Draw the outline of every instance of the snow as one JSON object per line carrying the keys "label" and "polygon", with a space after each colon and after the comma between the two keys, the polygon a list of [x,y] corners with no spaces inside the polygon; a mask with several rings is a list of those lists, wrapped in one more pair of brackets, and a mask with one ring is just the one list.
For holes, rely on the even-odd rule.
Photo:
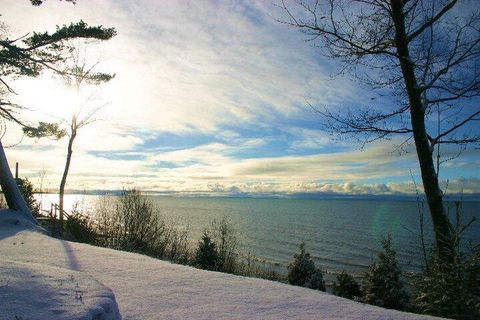
{"label": "snow", "polygon": [[19,263],[3,260],[0,264],[0,300],[2,305],[0,319],[16,319],[15,317],[22,319],[98,319],[111,320],[120,319],[118,308],[112,291],[85,273],[33,263]]}
{"label": "snow", "polygon": [[[136,254],[55,239],[39,232],[37,228],[14,218],[11,211],[0,211],[0,254],[2,258],[0,280],[0,319],[16,319],[10,314],[5,318],[5,312],[21,306],[23,319],[116,319],[115,298],[123,320],[166,319],[435,319],[430,317],[390,310],[359,303],[317,291],[270,281],[201,270],[186,266],[182,266]],[[82,291],[83,305],[77,297],[71,295],[78,290]],[[40,307],[46,316],[39,316],[34,309]],[[102,317],[94,317],[99,308],[103,310]]]}

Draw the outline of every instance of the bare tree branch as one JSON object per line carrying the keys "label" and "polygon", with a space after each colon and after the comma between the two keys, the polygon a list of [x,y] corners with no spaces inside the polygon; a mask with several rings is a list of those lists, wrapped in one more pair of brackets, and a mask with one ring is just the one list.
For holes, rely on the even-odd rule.
{"label": "bare tree branch", "polygon": [[463,126],[468,123],[472,120],[475,119],[476,116],[480,115],[480,110],[472,114],[468,117],[462,121],[456,124],[447,130],[443,132],[433,139],[432,144],[433,145],[437,143],[442,143],[440,139],[441,139],[446,136]]}
{"label": "bare tree branch", "polygon": [[415,31],[411,33],[411,34],[407,36],[407,41],[410,42],[421,34],[428,28],[432,27],[435,22],[439,21],[442,17],[444,15],[452,9],[458,1],[459,0],[452,0],[446,5],[435,15],[429,19]]}

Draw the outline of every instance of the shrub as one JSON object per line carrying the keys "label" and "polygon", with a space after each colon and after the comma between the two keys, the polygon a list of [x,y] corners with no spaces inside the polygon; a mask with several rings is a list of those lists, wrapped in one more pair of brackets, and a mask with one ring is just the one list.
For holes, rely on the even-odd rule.
{"label": "shrub", "polygon": [[156,243],[159,237],[161,237],[164,230],[158,214],[154,209],[152,202],[142,195],[139,191],[132,189],[133,190],[124,191],[115,205],[115,211],[114,222],[118,227],[116,236],[119,247],[125,250],[141,252],[147,254],[155,254],[155,248],[152,247],[152,244]]}
{"label": "shrub", "polygon": [[316,268],[315,269],[315,265],[308,252],[305,251],[305,243],[300,244],[300,253],[294,255],[294,259],[288,266],[288,282],[293,285],[301,286],[309,288],[318,290],[325,291],[325,284],[323,279],[323,275],[320,269]]}
{"label": "shrub", "polygon": [[386,308],[393,309],[404,310],[408,302],[408,296],[403,288],[403,284],[400,278],[401,276],[401,271],[396,260],[396,253],[391,244],[391,237],[389,236],[382,241],[383,251],[378,254],[378,259],[369,268],[365,276],[363,288],[364,293],[363,298],[364,302]]}
{"label": "shrub", "polygon": [[95,224],[93,219],[89,216],[81,211],[78,207],[78,203],[75,203],[69,218],[64,221],[63,226],[63,237],[68,240],[92,244],[97,244],[97,233]]}
{"label": "shrub", "polygon": [[250,250],[246,250],[247,252],[238,254],[238,261],[236,267],[235,274],[244,276],[248,277],[252,277],[264,279],[281,282],[286,282],[286,275],[279,273],[275,270],[278,266],[280,269],[282,265],[280,263],[276,263],[272,264],[263,259],[259,258]]}
{"label": "shrub", "polygon": [[471,244],[467,246],[462,243],[461,234],[465,230],[473,223],[473,219],[466,225],[460,225],[461,211],[461,204],[457,203],[456,218],[457,222],[455,226],[451,225],[453,240],[453,262],[441,261],[435,251],[431,253],[428,261],[422,272],[414,277],[415,296],[414,301],[420,312],[427,314],[458,319],[480,319],[480,246]]}
{"label": "shrub", "polygon": [[333,285],[333,294],[342,297],[349,299],[354,299],[354,297],[361,297],[362,294],[359,283],[350,275],[343,270],[342,273],[336,276],[336,280]]}
{"label": "shrub", "polygon": [[155,245],[157,253],[156,256],[167,259],[174,262],[182,264],[187,264],[191,261],[188,239],[188,228],[182,230],[178,228],[178,227],[171,223],[167,223],[163,221],[162,223],[163,231],[162,236],[158,238]]}
{"label": "shrub", "polygon": [[97,203],[96,211],[97,229],[99,235],[97,240],[99,245],[121,250],[138,252],[162,259],[168,259],[180,263],[187,263],[190,255],[187,242],[188,236],[188,230],[181,231],[171,224],[167,224],[161,217],[159,213],[149,198],[141,194],[138,190],[133,189],[124,191],[119,197],[105,196]]}
{"label": "shrub", "polygon": [[236,273],[239,268],[238,254],[237,250],[239,242],[237,234],[237,230],[233,227],[232,223],[224,216],[220,221],[213,220],[210,232],[212,236],[212,240],[216,246],[218,254],[218,263],[217,267],[219,271],[229,273]]}
{"label": "shrub", "polygon": [[207,232],[204,232],[201,241],[199,241],[198,247],[195,254],[194,262],[194,266],[202,269],[211,270],[217,270],[219,262],[219,258],[216,246],[212,241],[210,237]]}
{"label": "shrub", "polygon": [[98,233],[97,244],[100,246],[111,248],[117,248],[116,239],[116,235],[120,233],[121,226],[117,224],[117,220],[115,211],[115,207],[114,203],[116,202],[117,198],[113,196],[104,195],[96,201],[94,211],[94,218],[96,222],[96,228]]}

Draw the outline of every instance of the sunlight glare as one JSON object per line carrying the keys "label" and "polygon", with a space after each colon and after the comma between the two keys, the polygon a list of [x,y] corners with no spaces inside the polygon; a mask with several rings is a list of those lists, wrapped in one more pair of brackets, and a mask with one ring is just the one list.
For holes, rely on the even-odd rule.
{"label": "sunlight glare", "polygon": [[[23,96],[22,105],[27,106],[32,112],[28,114],[34,119],[42,119],[42,121],[65,122],[69,122],[73,114],[83,111],[89,108],[92,100],[96,99],[93,89],[87,87],[77,90],[74,86],[70,86],[61,80],[48,77],[43,77],[40,79],[22,81],[21,90],[30,93]],[[32,81],[35,81],[35,85],[33,85]]]}

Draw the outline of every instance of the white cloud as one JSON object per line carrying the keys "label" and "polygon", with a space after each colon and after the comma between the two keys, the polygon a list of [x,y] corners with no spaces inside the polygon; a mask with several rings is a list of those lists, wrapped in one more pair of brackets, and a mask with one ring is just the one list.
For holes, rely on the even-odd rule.
{"label": "white cloud", "polygon": [[326,133],[320,130],[315,130],[295,127],[285,130],[295,136],[295,140],[291,144],[291,148],[296,149],[316,149],[326,147],[331,145],[332,141],[332,137]]}
{"label": "white cloud", "polygon": [[[254,11],[255,19],[250,19],[244,12],[251,6],[234,1],[217,3],[209,2],[185,2],[153,3],[149,1],[123,2],[103,1],[92,10],[91,4],[80,2],[74,6],[63,3],[49,3],[39,8],[34,8],[26,2],[5,1],[2,6],[6,23],[14,25],[20,33],[32,30],[52,29],[53,21],[59,24],[83,19],[91,23],[117,27],[118,36],[103,46],[102,52],[107,68],[116,74],[116,78],[103,91],[114,107],[111,121],[159,131],[177,131],[200,130],[208,132],[216,131],[222,124],[235,124],[268,120],[278,113],[287,117],[304,111],[306,99],[321,104],[336,104],[352,95],[353,88],[346,83],[330,83],[326,81],[326,73],[315,59],[311,49],[303,43],[295,31],[276,23],[262,11]],[[42,105],[38,107],[48,109],[55,85],[24,99],[23,103]]]}

